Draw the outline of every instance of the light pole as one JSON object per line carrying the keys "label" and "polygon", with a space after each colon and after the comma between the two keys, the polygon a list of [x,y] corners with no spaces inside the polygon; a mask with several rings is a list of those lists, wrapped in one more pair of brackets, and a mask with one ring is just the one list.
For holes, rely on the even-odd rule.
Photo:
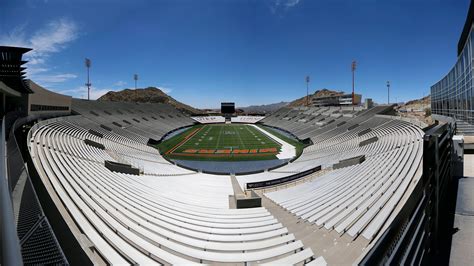
{"label": "light pole", "polygon": [[89,74],[91,65],[91,60],[87,58],[85,58],[85,65],[87,69],[87,83],[85,85],[87,86],[88,92],[88,98],[86,99],[90,100],[90,88],[91,86]]}
{"label": "light pole", "polygon": [[138,74],[134,74],[133,79],[134,77],[135,86],[136,102],[138,102],[138,95],[137,86]]}
{"label": "light pole", "polygon": [[352,103],[353,109],[354,111],[355,99],[355,74],[356,66],[356,62],[357,61],[353,60],[351,65],[352,75]]}
{"label": "light pole", "polygon": [[390,81],[387,81],[387,84],[386,87],[387,85],[388,99],[387,103],[389,106],[390,102]]}
{"label": "light pole", "polygon": [[309,88],[310,76],[306,76],[306,85],[307,89],[306,102],[306,106],[309,106]]}
{"label": "light pole", "polygon": [[138,74],[134,74],[134,78],[133,76],[135,83],[135,89],[137,89],[137,86]]}

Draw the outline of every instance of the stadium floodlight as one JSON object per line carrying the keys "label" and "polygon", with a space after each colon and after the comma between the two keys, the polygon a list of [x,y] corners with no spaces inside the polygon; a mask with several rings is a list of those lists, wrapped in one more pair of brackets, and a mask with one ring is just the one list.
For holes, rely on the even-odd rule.
{"label": "stadium floodlight", "polygon": [[385,86],[387,86],[388,98],[387,104],[390,104],[390,81],[387,81],[387,85]]}
{"label": "stadium floodlight", "polygon": [[351,67],[352,71],[352,103],[353,109],[354,111],[355,99],[355,75],[356,65],[356,61],[354,60],[353,59]]}
{"label": "stadium floodlight", "polygon": [[138,93],[137,88],[138,74],[134,74],[133,78],[135,83],[135,88],[136,100],[138,103]]}
{"label": "stadium floodlight", "polygon": [[135,83],[135,89],[137,89],[137,86],[138,74],[134,74],[134,78],[133,76]]}
{"label": "stadium floodlight", "polygon": [[305,80],[306,80],[307,95],[306,96],[306,106],[309,106],[309,88],[310,76],[308,75]]}
{"label": "stadium floodlight", "polygon": [[90,89],[91,85],[89,75],[89,73],[91,65],[91,60],[87,58],[85,58],[85,65],[87,69],[87,83],[85,85],[87,86],[88,92],[88,100],[90,100]]}

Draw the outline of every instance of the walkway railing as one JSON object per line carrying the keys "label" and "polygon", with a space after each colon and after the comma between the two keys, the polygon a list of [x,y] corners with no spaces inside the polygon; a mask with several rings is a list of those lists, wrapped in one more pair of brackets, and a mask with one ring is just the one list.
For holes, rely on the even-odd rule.
{"label": "walkway railing", "polygon": [[1,218],[0,220],[1,248],[0,265],[22,265],[22,258],[14,219],[12,202],[7,175],[6,160],[6,152],[5,119],[3,118],[1,122],[0,139],[0,213]]}
{"label": "walkway railing", "polygon": [[442,236],[444,230],[448,230],[445,225],[449,215],[448,207],[449,201],[449,191],[453,183],[453,174],[452,167],[455,159],[452,140],[455,130],[455,123],[446,123],[448,124],[437,125],[427,130],[424,135],[423,156],[423,174],[403,206],[386,231],[372,245],[359,263],[363,265],[403,265],[438,264],[440,256],[440,246],[445,242]]}

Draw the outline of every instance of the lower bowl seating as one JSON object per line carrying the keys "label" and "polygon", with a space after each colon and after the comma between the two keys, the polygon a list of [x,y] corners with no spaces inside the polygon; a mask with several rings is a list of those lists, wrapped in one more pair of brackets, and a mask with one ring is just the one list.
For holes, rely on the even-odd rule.
{"label": "lower bowl seating", "polygon": [[[262,120],[263,124],[280,127],[297,136],[308,136],[314,144],[306,148],[298,159],[284,166],[263,173],[243,175],[234,177],[206,174],[182,168],[165,160],[156,149],[146,145],[148,138],[158,139],[169,131],[194,123],[189,117],[182,116],[174,122],[169,117],[178,118],[176,111],[154,112],[138,123],[133,106],[128,107],[132,113],[117,112],[113,104],[96,109],[93,114],[45,120],[35,125],[29,133],[29,149],[35,166],[43,182],[49,184],[75,224],[93,245],[93,249],[109,264],[184,264],[215,263],[326,264],[327,257],[313,247],[309,246],[278,217],[271,208],[229,209],[229,196],[234,194],[233,177],[242,190],[246,190],[246,183],[279,178],[303,172],[320,164],[324,171],[317,177],[290,187],[264,192],[262,196],[300,221],[351,239],[364,238],[369,242],[378,236],[410,187],[419,178],[422,155],[422,130],[401,120],[377,117],[371,111],[363,112],[358,117],[332,116],[333,122],[324,126],[318,126],[312,116],[332,115],[332,109],[300,110],[285,108]],[[103,165],[105,161],[127,163],[141,170],[139,175],[112,172]],[[338,169],[331,169],[339,161],[360,155],[365,155],[365,162]],[[112,121],[125,120],[135,124],[129,127],[112,125]],[[85,144],[86,139],[102,145],[103,149]],[[257,121],[257,118],[241,118],[245,120]]]}

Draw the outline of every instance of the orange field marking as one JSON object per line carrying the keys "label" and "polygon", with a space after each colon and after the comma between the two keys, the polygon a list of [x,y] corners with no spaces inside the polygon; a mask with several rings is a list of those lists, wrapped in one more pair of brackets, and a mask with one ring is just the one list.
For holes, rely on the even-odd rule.
{"label": "orange field marking", "polygon": [[236,149],[231,152],[234,154],[248,154],[249,150],[247,149]]}
{"label": "orange field marking", "polygon": [[265,149],[259,149],[259,153],[268,153],[277,152],[277,149],[275,148],[267,148]]}
{"label": "orange field marking", "polygon": [[215,151],[216,150],[210,149],[211,150],[207,149],[202,149],[197,153],[202,154],[213,154]]}
{"label": "orange field marking", "polygon": [[270,153],[276,153],[278,149],[274,148],[265,148],[261,149],[236,149],[232,150],[228,149],[217,149],[219,150],[213,149],[187,149],[181,152],[184,153],[188,153],[209,154],[249,154]]}
{"label": "orange field marking", "polygon": [[229,154],[233,151],[229,149],[224,149],[226,150],[216,150],[216,152],[214,153],[219,154]]}
{"label": "orange field marking", "polygon": [[166,152],[166,154],[168,154],[172,153],[178,148],[184,144],[193,136],[199,132],[203,127],[201,127],[194,130],[187,135],[185,137],[181,142],[176,145],[171,149]]}
{"label": "orange field marking", "polygon": [[268,153],[244,154],[216,154],[218,153],[211,154],[207,154],[189,153],[173,153],[173,155],[191,157],[235,157],[255,156],[261,156],[276,155],[276,153]]}

